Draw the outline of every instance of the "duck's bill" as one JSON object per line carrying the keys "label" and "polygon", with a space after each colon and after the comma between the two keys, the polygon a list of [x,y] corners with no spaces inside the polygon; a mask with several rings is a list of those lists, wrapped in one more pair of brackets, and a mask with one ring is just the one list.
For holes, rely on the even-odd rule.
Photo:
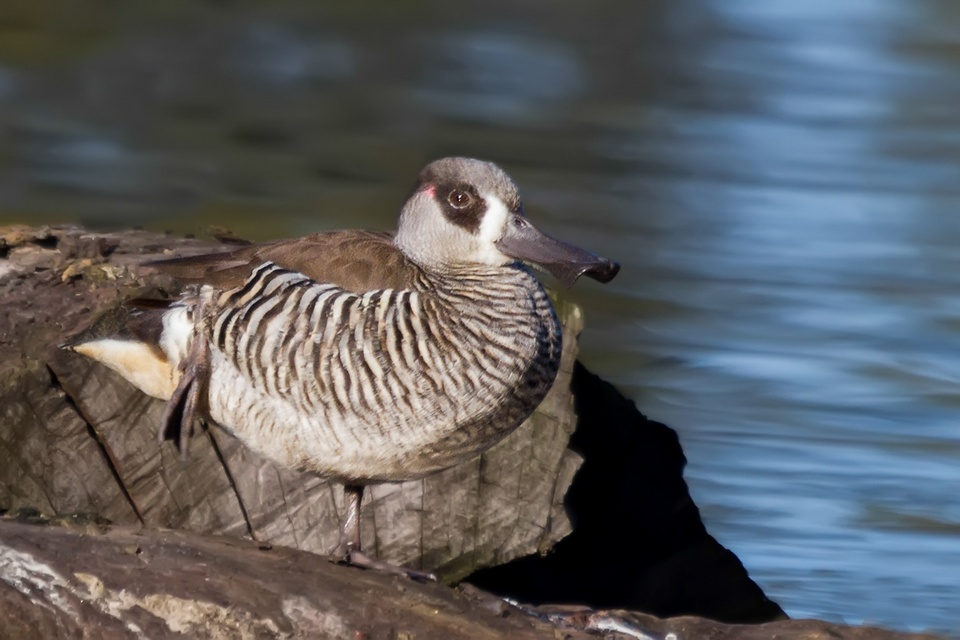
{"label": "duck's bill", "polygon": [[520,214],[511,214],[505,234],[496,244],[499,250],[506,255],[525,262],[533,263],[542,267],[567,286],[572,285],[580,276],[584,275],[601,282],[608,282],[619,272],[620,265],[590,252],[542,233]]}

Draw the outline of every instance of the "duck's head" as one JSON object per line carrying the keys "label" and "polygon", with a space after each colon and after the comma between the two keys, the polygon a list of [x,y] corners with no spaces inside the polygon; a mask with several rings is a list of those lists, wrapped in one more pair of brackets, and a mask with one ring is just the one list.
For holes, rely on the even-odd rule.
{"label": "duck's head", "polygon": [[520,261],[540,266],[569,286],[582,274],[602,282],[610,281],[620,269],[618,264],[542,233],[526,219],[516,185],[507,174],[494,163],[469,158],[449,157],[430,162],[420,173],[414,190],[402,209],[395,243],[408,257],[426,269],[441,271],[459,266],[481,265],[501,266]]}

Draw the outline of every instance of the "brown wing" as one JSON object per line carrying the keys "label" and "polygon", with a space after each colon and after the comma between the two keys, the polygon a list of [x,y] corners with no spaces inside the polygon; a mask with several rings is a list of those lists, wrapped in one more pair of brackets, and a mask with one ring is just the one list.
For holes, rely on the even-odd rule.
{"label": "brown wing", "polygon": [[330,283],[356,293],[385,288],[403,289],[411,286],[419,268],[394,247],[391,233],[350,230],[318,233],[299,238],[246,246],[232,251],[152,262],[147,265],[186,283],[207,283],[222,289],[229,289],[242,285],[253,269],[265,262],[272,262],[283,268],[302,273],[321,283]]}

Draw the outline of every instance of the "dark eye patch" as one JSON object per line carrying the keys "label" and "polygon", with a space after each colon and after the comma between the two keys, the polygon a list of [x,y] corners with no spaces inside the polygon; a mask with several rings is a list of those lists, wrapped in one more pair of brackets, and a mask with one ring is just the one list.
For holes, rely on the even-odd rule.
{"label": "dark eye patch", "polygon": [[474,234],[478,232],[484,215],[487,209],[487,205],[472,186],[464,184],[438,184],[436,191],[438,201],[446,218],[451,222]]}

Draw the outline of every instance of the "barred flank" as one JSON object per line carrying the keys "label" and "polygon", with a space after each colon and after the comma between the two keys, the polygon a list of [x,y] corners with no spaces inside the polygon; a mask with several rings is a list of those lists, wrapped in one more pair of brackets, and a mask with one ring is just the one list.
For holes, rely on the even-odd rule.
{"label": "barred flank", "polygon": [[[273,425],[279,429],[304,430],[303,424],[316,426],[310,437],[333,451],[416,445],[420,456],[436,458],[436,465],[447,464],[481,450],[516,426],[539,404],[557,373],[561,343],[559,324],[543,288],[525,269],[514,267],[472,267],[447,276],[424,273],[414,289],[387,289],[358,294],[317,282],[268,262],[256,268],[242,287],[218,294],[208,326],[212,345],[240,372],[240,380],[257,392],[243,395],[249,406],[227,406],[215,418],[234,428],[265,417],[264,403],[271,399],[287,402],[300,417],[292,425]],[[234,390],[210,388],[211,397],[236,398]]]}

